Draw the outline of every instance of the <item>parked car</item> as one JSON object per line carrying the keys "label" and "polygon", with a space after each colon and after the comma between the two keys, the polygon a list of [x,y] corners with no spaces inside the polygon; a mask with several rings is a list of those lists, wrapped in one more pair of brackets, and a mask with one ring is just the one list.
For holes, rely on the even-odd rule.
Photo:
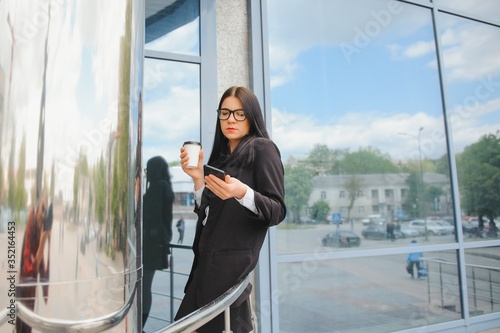
{"label": "parked car", "polygon": [[418,231],[420,235],[425,235],[426,229],[427,227],[427,235],[429,236],[440,235],[445,235],[450,234],[449,228],[446,227],[439,224],[432,220],[424,220],[418,219],[420,220],[413,220],[408,222],[407,226],[408,228],[412,228]]}
{"label": "parked car", "polygon": [[[387,231],[387,226],[383,225],[370,224],[365,228],[361,231],[363,238],[368,239],[372,239],[379,240],[386,239],[388,238]],[[396,239],[403,238],[403,236],[401,232],[397,230],[394,230],[394,234]]]}
{"label": "parked car", "polygon": [[352,231],[348,230],[339,229],[328,233],[322,240],[322,245],[325,246],[350,247],[355,247],[360,246],[361,238],[357,234]]}

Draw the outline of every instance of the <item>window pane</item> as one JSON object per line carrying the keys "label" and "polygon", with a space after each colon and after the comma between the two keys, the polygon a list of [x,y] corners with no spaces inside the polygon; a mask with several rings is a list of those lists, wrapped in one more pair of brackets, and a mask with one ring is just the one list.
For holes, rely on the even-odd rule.
{"label": "window pane", "polygon": [[470,0],[466,1],[446,0],[438,0],[437,4],[441,6],[445,6],[466,13],[470,15],[475,15],[481,18],[489,19],[498,21],[499,17],[498,13],[500,13],[500,3],[496,0]]}
{"label": "window pane", "polygon": [[151,50],[170,52],[193,55],[199,55],[200,36],[199,35],[199,0],[171,0],[165,1],[147,0],[145,7],[146,23],[145,44],[146,49]]}
{"label": "window pane", "polygon": [[192,140],[200,141],[200,98],[199,65],[151,59],[145,59],[144,98],[143,141],[143,165],[145,165],[148,159],[157,155],[163,156],[169,164],[173,162],[179,162],[180,148],[185,141]]}
{"label": "window pane", "polygon": [[466,260],[467,282],[468,289],[469,311],[470,315],[473,316],[500,311],[500,257],[498,256],[499,248],[483,248],[466,250]]}
{"label": "window pane", "polygon": [[[416,219],[426,221],[446,218],[452,215],[447,150],[445,141],[444,122],[430,9],[392,1],[316,1],[312,8],[309,1],[295,1],[293,7],[286,0],[269,0],[268,4],[271,87],[273,114],[273,137],[282,153],[286,170],[285,179],[288,213],[287,220],[278,229],[279,253],[312,252],[326,233],[337,228],[330,224],[335,220],[344,222],[340,227],[352,230],[360,236],[369,223],[375,224],[384,231],[390,223],[396,228],[413,229],[407,222]],[[420,229],[415,237],[434,243],[455,242],[453,233],[434,230]],[[395,243],[383,235],[377,240],[362,240],[361,247],[378,247],[395,246],[404,235],[397,233]],[[296,235],[311,234],[310,239],[295,242]],[[326,199],[321,199],[321,193],[326,193]]]}
{"label": "window pane", "polygon": [[451,128],[457,166],[464,238],[469,241],[487,238],[497,238],[497,227],[500,203],[499,181],[500,175],[500,89],[498,89],[500,80],[500,64],[496,55],[500,52],[500,30],[499,28],[443,14],[439,16],[443,21],[441,34],[448,101],[448,116]]}
{"label": "window pane", "polygon": [[322,255],[315,255],[312,260],[297,263],[279,264],[278,279],[280,293],[279,308],[280,331],[292,333],[313,332],[391,332],[459,319],[461,315],[458,274],[455,251],[424,253],[421,266],[427,268],[426,276],[412,278],[406,271],[407,254],[376,257],[327,260],[318,260]]}

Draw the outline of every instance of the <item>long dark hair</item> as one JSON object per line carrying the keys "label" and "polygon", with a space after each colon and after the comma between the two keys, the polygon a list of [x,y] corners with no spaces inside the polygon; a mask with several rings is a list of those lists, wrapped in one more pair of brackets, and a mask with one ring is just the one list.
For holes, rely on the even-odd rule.
{"label": "long dark hair", "polygon": [[225,91],[220,100],[218,109],[220,109],[225,99],[230,96],[238,98],[241,102],[250,126],[250,131],[240,142],[235,150],[230,155],[228,146],[230,141],[223,135],[219,118],[217,120],[213,146],[211,154],[209,159],[208,164],[215,166],[220,166],[232,162],[238,162],[244,165],[250,164],[253,160],[254,154],[254,149],[247,149],[253,147],[256,138],[265,138],[269,139],[260,105],[258,99],[252,91],[244,87],[238,86],[232,86]]}

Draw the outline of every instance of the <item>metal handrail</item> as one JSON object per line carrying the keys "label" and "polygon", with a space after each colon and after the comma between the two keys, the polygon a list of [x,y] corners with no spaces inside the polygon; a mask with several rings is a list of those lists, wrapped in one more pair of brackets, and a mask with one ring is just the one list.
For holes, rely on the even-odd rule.
{"label": "metal handrail", "polygon": [[[218,298],[197,310],[189,314],[168,326],[154,333],[190,333],[202,326],[227,309],[228,310],[230,305],[241,295],[247,286],[250,280],[250,273],[239,283],[232,287]],[[227,322],[227,315],[226,320]]]}
{"label": "metal handrail", "polygon": [[107,315],[96,318],[78,321],[72,320],[67,320],[48,318],[41,316],[25,306],[20,302],[16,303],[17,314],[21,319],[33,328],[42,332],[56,332],[95,333],[104,331],[113,327],[120,323],[127,314],[131,307],[135,299],[135,295],[137,290],[137,281],[127,302],[121,308],[114,312]]}
{"label": "metal handrail", "polygon": [[0,311],[0,328],[6,321],[7,323],[8,317],[9,309],[7,308],[3,309],[5,310]]}

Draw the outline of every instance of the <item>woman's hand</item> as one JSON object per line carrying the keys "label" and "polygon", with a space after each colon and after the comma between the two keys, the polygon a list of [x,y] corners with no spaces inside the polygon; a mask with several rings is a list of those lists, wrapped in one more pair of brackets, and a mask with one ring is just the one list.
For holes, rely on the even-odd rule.
{"label": "woman's hand", "polygon": [[204,177],[205,181],[205,186],[209,189],[216,195],[223,200],[235,197],[235,198],[239,199],[243,198],[247,190],[247,186],[236,178],[226,175],[224,181],[217,177],[213,175],[208,175]]}
{"label": "woman's hand", "polygon": [[203,168],[203,151],[204,150],[200,149],[198,162],[198,166],[195,168],[188,168],[187,166],[189,159],[187,150],[183,147],[181,147],[180,152],[180,160],[181,166],[183,171],[187,174],[193,179],[195,187],[195,191],[199,189],[204,185],[204,181],[203,176],[204,175]]}

